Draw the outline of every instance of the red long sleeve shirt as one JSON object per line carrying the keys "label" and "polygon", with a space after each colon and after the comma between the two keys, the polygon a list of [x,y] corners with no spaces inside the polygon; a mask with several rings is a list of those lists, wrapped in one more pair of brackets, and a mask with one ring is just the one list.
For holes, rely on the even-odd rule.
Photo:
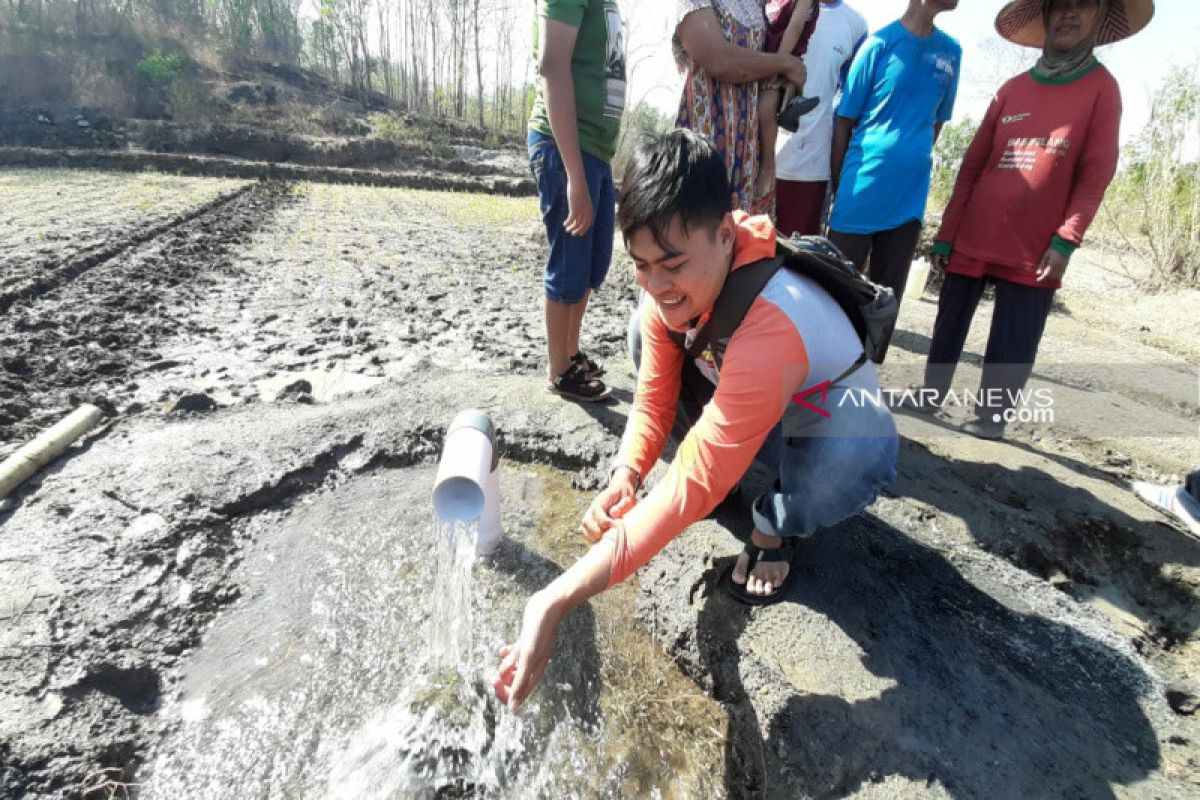
{"label": "red long sleeve shirt", "polygon": [[1055,242],[1066,255],[1080,245],[1118,165],[1121,102],[1118,84],[1099,62],[1089,72],[1066,83],[1052,83],[1029,72],[1012,78],[999,89],[967,152],[936,239],[951,243],[955,252],[968,258],[957,261],[953,271],[983,274],[1027,285],[1058,289],[1060,282],[1037,282],[1036,271],[1048,247]]}

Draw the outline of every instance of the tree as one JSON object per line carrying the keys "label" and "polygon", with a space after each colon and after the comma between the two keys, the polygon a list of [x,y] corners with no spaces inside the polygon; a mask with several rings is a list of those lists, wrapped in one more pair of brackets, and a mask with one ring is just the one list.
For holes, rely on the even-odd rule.
{"label": "tree", "polygon": [[933,166],[930,185],[930,207],[942,209],[948,204],[963,158],[975,135],[978,125],[970,117],[944,125],[933,150]]}
{"label": "tree", "polygon": [[1149,288],[1200,285],[1200,196],[1196,148],[1200,138],[1200,64],[1172,67],[1152,97],[1150,120],[1124,154],[1125,163],[1110,188],[1103,207],[1102,219],[1129,250],[1150,266],[1150,273],[1142,282]]}

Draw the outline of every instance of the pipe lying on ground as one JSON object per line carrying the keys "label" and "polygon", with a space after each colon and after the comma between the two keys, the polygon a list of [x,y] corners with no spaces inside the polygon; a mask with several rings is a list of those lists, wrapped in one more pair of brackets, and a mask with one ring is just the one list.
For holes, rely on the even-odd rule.
{"label": "pipe lying on ground", "polygon": [[84,404],[66,417],[22,447],[0,464],[0,501],[37,472],[56,458],[82,436],[94,428],[99,422],[103,415],[100,409],[90,404]]}

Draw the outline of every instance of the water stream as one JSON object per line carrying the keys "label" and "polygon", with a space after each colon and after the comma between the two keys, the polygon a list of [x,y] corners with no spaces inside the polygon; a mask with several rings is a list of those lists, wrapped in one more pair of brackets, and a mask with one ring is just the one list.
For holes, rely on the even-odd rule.
{"label": "water stream", "polygon": [[[473,526],[439,527],[429,519],[430,468],[415,468],[367,475],[255,521],[254,540],[236,577],[245,590],[242,600],[218,619],[188,663],[180,692],[162,711],[171,732],[158,748],[144,778],[143,797],[370,798],[712,796],[722,766],[714,735],[694,735],[721,726],[720,714],[646,642],[620,650],[627,663],[612,663],[604,639],[629,624],[626,607],[601,614],[588,605],[567,616],[560,632],[558,649],[538,691],[519,715],[510,714],[490,692],[500,646],[515,637],[525,599],[562,570],[546,535],[548,518],[556,531],[579,512],[564,479],[527,472],[503,480],[505,540],[489,558],[475,561]],[[639,697],[621,690],[621,673],[646,673],[648,663],[678,683],[663,691],[696,695],[672,706],[670,725],[644,719]],[[561,514],[546,516],[556,497]],[[678,728],[665,739],[658,727]]]}

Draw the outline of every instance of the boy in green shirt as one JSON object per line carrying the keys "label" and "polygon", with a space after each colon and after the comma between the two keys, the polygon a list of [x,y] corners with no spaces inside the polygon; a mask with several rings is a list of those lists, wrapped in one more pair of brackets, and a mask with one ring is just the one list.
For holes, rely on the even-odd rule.
{"label": "boy in green shirt", "polygon": [[610,391],[600,379],[603,369],[579,349],[579,336],[590,293],[602,284],[611,261],[614,226],[615,192],[610,163],[615,151],[625,99],[625,47],[623,26],[616,0],[538,0],[534,41],[540,78],[529,124],[528,147],[550,249],[544,277],[549,390],[576,401],[606,400]]}

